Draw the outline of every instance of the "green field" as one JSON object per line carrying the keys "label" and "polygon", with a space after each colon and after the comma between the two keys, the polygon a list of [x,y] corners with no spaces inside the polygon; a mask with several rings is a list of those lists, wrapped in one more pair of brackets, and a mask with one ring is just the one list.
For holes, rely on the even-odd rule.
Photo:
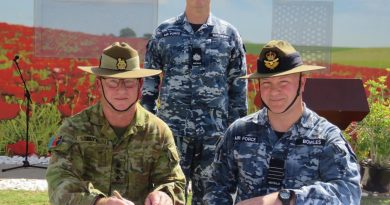
{"label": "green field", "polygon": [[[349,48],[335,47],[331,49],[332,54],[331,56],[332,60],[332,64],[348,65],[355,66],[365,67],[382,68],[390,68],[390,48]],[[245,43],[245,48],[246,46],[247,53],[251,54],[258,55],[260,51],[264,44]]]}
{"label": "green field", "polygon": [[332,63],[347,65],[360,66],[380,68],[390,68],[390,48],[332,48]]}

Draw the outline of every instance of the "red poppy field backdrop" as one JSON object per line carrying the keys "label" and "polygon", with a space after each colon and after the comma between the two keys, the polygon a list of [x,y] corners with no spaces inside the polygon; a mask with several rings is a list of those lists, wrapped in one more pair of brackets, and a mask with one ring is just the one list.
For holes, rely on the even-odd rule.
{"label": "red poppy field backdrop", "polygon": [[[88,75],[77,69],[77,65],[98,65],[98,59],[38,57],[34,55],[34,28],[18,25],[13,25],[0,22],[0,133],[0,154],[5,152],[4,144],[23,138],[24,128],[23,113],[25,116],[24,91],[23,84],[13,63],[14,55],[20,55],[19,64],[31,93],[32,101],[32,109],[31,116],[33,123],[41,123],[31,130],[32,140],[41,147],[47,143],[61,119],[76,113],[94,103],[97,94],[92,87],[94,83],[94,75]],[[390,65],[369,67],[366,62],[361,64],[365,66],[342,65],[339,61],[337,65],[333,60],[330,73],[314,74],[310,77],[333,78],[360,78],[364,82],[370,79],[375,79],[380,76],[388,76],[390,72],[384,68]],[[77,37],[88,43],[88,50],[100,51],[113,41],[121,41],[120,38],[109,36],[95,36],[80,33]],[[250,112],[254,112],[260,103],[259,96],[256,90],[255,82],[249,82],[249,89],[248,96],[250,104]],[[248,73],[254,72],[256,68],[257,53],[260,49],[260,44],[256,50],[247,54]],[[61,49],[68,49],[74,57],[85,52],[89,52],[71,44],[71,38]],[[37,131],[45,128],[53,130],[41,133]],[[50,50],[49,44],[46,51],[55,53],[57,48]],[[18,138],[10,137],[14,132],[18,132]],[[46,153],[46,148],[38,149],[39,153]],[[10,120],[20,117],[19,124]],[[129,42],[127,38],[125,41],[130,43],[145,43],[143,42]],[[388,78],[386,84],[390,86],[390,79]],[[58,36],[66,38],[66,33]],[[350,56],[341,59],[350,60]],[[49,32],[65,32],[52,30]],[[379,58],[372,61],[381,61]]]}

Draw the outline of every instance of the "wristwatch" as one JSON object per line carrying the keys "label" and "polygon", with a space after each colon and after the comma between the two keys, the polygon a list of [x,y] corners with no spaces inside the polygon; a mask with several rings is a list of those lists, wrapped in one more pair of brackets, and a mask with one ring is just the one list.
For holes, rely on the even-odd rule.
{"label": "wristwatch", "polygon": [[291,200],[293,197],[293,191],[283,189],[279,191],[278,197],[279,199],[282,203],[282,205],[289,205]]}

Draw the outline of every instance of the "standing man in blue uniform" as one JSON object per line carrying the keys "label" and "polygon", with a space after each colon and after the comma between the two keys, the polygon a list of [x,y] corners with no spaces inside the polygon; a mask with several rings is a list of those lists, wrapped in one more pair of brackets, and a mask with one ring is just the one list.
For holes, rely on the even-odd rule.
{"label": "standing man in blue uniform", "polygon": [[216,143],[230,123],[247,114],[246,81],[238,78],[246,75],[246,63],[243,42],[237,30],[229,23],[213,16],[210,12],[210,0],[186,0],[185,12],[177,17],[166,20],[156,30],[148,44],[145,59],[145,68],[163,69],[163,78],[155,77],[147,78],[144,83],[142,104],[149,110],[154,112],[169,125],[174,134],[175,140],[181,155],[181,165],[187,179],[192,181],[193,197],[193,204],[200,204],[203,196],[205,183],[214,157]]}
{"label": "standing man in blue uniform", "polygon": [[[261,96],[264,108],[257,112],[235,121],[228,129],[223,138],[217,145],[216,156],[213,165],[212,180],[204,198],[207,205],[229,205],[238,203],[240,205],[278,204],[288,205],[295,204],[299,205],[308,204],[314,205],[325,204],[359,204],[361,195],[360,178],[356,156],[342,134],[341,130],[308,108],[302,100],[305,82],[301,72],[325,68],[320,66],[303,65],[300,55],[287,41],[269,41],[261,51],[257,64],[257,72],[246,77],[252,79],[259,79]],[[236,193],[235,202],[232,198]]]}

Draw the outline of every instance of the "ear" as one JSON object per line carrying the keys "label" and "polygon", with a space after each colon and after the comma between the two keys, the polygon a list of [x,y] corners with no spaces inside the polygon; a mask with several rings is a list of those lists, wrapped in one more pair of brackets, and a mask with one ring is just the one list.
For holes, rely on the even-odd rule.
{"label": "ear", "polygon": [[301,94],[304,92],[306,80],[306,77],[303,73],[301,76]]}
{"label": "ear", "polygon": [[95,80],[95,86],[99,93],[100,95],[102,91],[102,89],[101,91],[102,87],[102,82],[100,77],[96,77]]}

